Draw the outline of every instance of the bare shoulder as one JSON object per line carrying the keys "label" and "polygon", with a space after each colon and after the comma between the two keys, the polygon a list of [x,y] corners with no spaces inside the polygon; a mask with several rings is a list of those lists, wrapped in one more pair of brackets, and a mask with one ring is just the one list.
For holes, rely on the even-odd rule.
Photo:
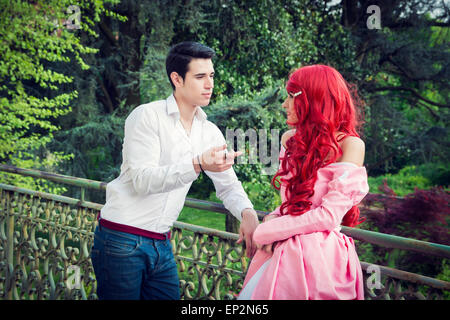
{"label": "bare shoulder", "polygon": [[365,150],[365,144],[363,140],[358,137],[352,136],[348,136],[340,142],[343,154],[342,155],[338,162],[350,162],[355,164],[359,166],[362,166],[364,162]]}
{"label": "bare shoulder", "polygon": [[281,140],[282,145],[286,148],[286,144],[287,140],[295,134],[295,129],[291,129],[287,131],[282,135]]}

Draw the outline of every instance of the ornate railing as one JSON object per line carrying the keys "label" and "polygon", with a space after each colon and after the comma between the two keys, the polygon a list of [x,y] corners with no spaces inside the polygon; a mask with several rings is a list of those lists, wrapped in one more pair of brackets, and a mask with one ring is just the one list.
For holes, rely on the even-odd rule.
{"label": "ornate railing", "polygon": [[[0,299],[96,299],[96,283],[89,252],[92,244],[97,215],[102,205],[84,200],[84,190],[88,188],[105,191],[106,183],[61,175],[0,165],[0,171],[41,178],[82,188],[81,199],[77,199],[0,184]],[[179,270],[182,299],[234,299],[236,293],[240,291],[249,261],[245,256],[242,245],[236,245],[237,234],[184,223],[176,221],[172,233],[172,243]],[[450,289],[450,282],[440,280],[383,266],[362,262],[366,299],[442,299]],[[387,247],[419,252],[444,258],[450,258],[450,247],[448,246],[364,230],[342,227],[342,232],[358,240]],[[220,204],[188,198],[184,206],[210,211],[227,213],[226,209]],[[260,217],[264,216],[265,212],[257,212]]]}

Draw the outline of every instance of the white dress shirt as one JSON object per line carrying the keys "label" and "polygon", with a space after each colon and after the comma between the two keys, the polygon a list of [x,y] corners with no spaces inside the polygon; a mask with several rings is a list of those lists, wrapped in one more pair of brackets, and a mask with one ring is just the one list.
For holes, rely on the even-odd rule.
{"label": "white dress shirt", "polygon": [[[117,223],[163,234],[169,230],[177,219],[184,205],[185,199],[191,185],[198,177],[191,160],[212,147],[225,144],[224,136],[215,124],[207,120],[207,116],[201,107],[197,107],[189,137],[181,124],[179,110],[174,96],[170,95],[167,99],[141,105],[134,109],[127,118],[125,124],[125,134],[122,152],[123,159],[120,176],[106,185],[106,202],[101,211],[101,218]],[[217,197],[222,200],[225,207],[241,222],[241,210],[253,207],[234,171],[232,167],[224,172],[204,172],[213,180]]]}

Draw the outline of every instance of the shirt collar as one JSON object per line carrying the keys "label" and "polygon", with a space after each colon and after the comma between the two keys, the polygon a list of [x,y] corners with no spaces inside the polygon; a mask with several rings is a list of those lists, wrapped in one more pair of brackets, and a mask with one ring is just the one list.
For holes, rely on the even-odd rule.
{"label": "shirt collar", "polygon": [[[166,100],[167,109],[167,113],[170,117],[172,115],[178,120],[180,116],[180,114],[179,109],[174,96],[172,93]],[[200,106],[197,106],[196,109],[195,116],[198,120],[202,121],[206,120],[207,116]]]}

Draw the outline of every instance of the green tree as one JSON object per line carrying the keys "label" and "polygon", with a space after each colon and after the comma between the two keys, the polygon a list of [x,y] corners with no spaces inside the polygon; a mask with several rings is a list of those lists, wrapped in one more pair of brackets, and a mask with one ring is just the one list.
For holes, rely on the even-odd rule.
{"label": "green tree", "polygon": [[[342,25],[351,32],[355,47],[358,67],[362,72],[358,85],[366,102],[366,160],[371,175],[397,171],[406,165],[430,162],[448,162],[450,142],[448,132],[450,100],[449,91],[450,76],[449,67],[450,58],[449,37],[450,18],[448,2],[442,1],[407,1],[401,0],[389,1],[343,1],[333,9],[341,16]],[[369,29],[367,25],[370,14],[366,12],[370,5],[377,5],[380,10],[381,29]]]}
{"label": "green tree", "polygon": [[[52,140],[54,134],[59,128],[56,118],[69,113],[72,109],[70,104],[78,95],[78,91],[69,88],[74,79],[70,74],[58,71],[60,65],[75,63],[84,71],[90,67],[84,62],[84,56],[97,52],[97,50],[84,45],[81,40],[81,34],[85,33],[96,36],[92,28],[100,19],[101,15],[119,18],[116,14],[104,7],[105,3],[116,3],[116,0],[94,1],[86,1],[73,6],[71,1],[14,1],[0,0],[0,58],[0,161],[24,168],[42,168],[52,171],[54,166],[60,161],[71,157],[71,153],[51,152],[44,147]],[[17,179],[16,177],[2,177],[8,181]],[[31,180],[22,180],[26,184],[32,184]]]}

